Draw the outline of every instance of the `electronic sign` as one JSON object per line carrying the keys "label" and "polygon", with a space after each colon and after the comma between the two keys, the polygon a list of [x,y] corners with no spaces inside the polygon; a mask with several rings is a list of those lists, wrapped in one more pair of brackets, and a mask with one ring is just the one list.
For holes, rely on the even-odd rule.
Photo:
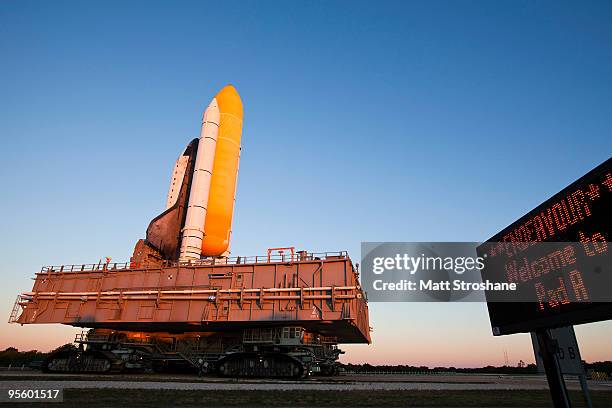
{"label": "electronic sign", "polygon": [[612,318],[612,273],[610,240],[611,220],[610,216],[612,191],[612,158],[597,167],[534,209],[478,247],[479,256],[485,256],[485,266],[482,272],[482,279],[498,282],[515,282],[518,287],[517,293],[494,294],[487,292],[487,303],[494,336],[593,322]]}

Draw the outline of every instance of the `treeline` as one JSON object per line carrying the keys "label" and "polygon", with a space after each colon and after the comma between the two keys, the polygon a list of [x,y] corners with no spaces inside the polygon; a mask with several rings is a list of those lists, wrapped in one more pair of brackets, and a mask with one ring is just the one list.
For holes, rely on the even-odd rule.
{"label": "treeline", "polygon": [[32,363],[44,360],[50,353],[68,348],[77,348],[72,344],[66,344],[48,353],[43,353],[36,350],[26,351],[20,351],[14,347],[9,347],[3,351],[0,351],[0,367],[6,367],[10,366],[15,367],[28,366]]}
{"label": "treeline", "polygon": [[[373,365],[367,364],[340,364],[345,371],[358,373],[373,372],[378,372],[417,373],[431,374],[442,373],[489,374],[537,374],[537,366],[534,364],[520,364],[517,366],[487,366],[479,368],[434,367],[405,365]],[[612,376],[612,361],[601,361],[603,362],[585,363],[585,371],[591,370],[606,373]]]}
{"label": "treeline", "polygon": [[600,362],[590,363],[585,364],[585,366],[587,370],[591,369],[591,370],[599,372],[603,372],[609,375],[612,375],[612,361],[604,361]]}
{"label": "treeline", "polygon": [[[537,373],[537,368],[535,364],[528,364],[526,365],[521,363],[517,366],[503,366],[499,367],[491,366],[476,368],[436,367],[431,368],[426,366],[398,365],[382,365],[360,364],[340,364],[345,371],[360,373],[367,372],[386,372],[417,373],[433,374],[440,373],[474,373],[497,374],[533,374]],[[50,353],[69,348],[77,348],[72,344],[66,344],[48,353],[43,353],[36,350],[26,351],[20,351],[16,348],[10,347],[0,352],[0,367],[6,367],[10,366],[15,367],[28,366],[32,363],[44,360]],[[585,369],[605,373],[612,376],[612,361],[601,361],[603,362],[585,363]]]}
{"label": "treeline", "polygon": [[345,371],[354,372],[378,372],[419,373],[431,374],[442,373],[485,373],[508,374],[524,374],[537,373],[537,368],[535,364],[523,365],[515,367],[507,366],[498,367],[490,366],[479,368],[467,368],[445,367],[435,367],[431,368],[427,366],[397,365],[373,365],[367,364],[341,364]]}

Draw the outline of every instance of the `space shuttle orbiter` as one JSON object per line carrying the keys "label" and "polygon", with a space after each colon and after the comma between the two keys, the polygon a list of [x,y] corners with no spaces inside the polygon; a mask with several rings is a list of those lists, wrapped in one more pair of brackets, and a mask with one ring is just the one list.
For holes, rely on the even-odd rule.
{"label": "space shuttle orbiter", "polygon": [[241,146],[241,139],[243,120],[243,108],[239,94],[232,85],[227,85],[213,98],[204,112],[199,138],[192,140],[176,162],[172,175],[166,203],[166,210],[152,220],[147,228],[145,240],[138,240],[132,259],[132,264],[158,263],[162,260],[190,261],[206,257],[227,257],[229,253],[232,223]]}

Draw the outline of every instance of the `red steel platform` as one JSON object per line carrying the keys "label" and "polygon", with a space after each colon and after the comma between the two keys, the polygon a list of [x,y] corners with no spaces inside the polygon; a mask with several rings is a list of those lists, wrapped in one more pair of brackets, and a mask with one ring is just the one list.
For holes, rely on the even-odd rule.
{"label": "red steel platform", "polygon": [[150,265],[142,267],[134,263],[49,266],[37,273],[32,291],[19,295],[10,321],[23,324],[60,323],[80,327],[153,332],[201,332],[230,331],[253,327],[268,327],[296,325],[323,335],[336,336],[339,343],[370,343],[370,333],[367,303],[359,283],[358,274],[346,252],[313,254],[304,252],[288,255],[282,254],[257,257],[243,257],[185,262],[167,262],[160,266]]}

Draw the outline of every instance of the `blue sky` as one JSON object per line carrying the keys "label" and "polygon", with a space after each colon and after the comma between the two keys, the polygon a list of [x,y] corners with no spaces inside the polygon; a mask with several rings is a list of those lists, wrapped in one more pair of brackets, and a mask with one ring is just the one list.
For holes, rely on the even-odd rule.
{"label": "blue sky", "polygon": [[[269,247],[290,245],[313,251],[346,249],[358,260],[360,241],[477,241],[486,239],[611,155],[612,147],[612,5],[608,2],[495,1],[373,2],[39,2],[0,2],[0,134],[3,156],[0,167],[2,177],[0,267],[4,278],[0,293],[0,310],[9,311],[17,292],[30,289],[30,277],[44,264],[95,262],[105,256],[126,260],[152,217],[162,211],[173,162],[189,140],[198,135],[201,114],[211,98],[224,84],[233,83],[243,98],[245,113],[243,143],[234,226],[233,254],[260,255]],[[484,304],[371,304],[374,345],[348,347],[347,361],[397,362],[465,365],[503,362],[503,349],[508,349],[511,360],[533,359],[527,334],[492,339]],[[66,342],[74,329],[58,327],[18,327],[3,325],[0,331],[0,348],[17,342],[26,348]],[[577,329],[586,360],[612,358],[606,344],[612,332],[612,323],[597,323]]]}

